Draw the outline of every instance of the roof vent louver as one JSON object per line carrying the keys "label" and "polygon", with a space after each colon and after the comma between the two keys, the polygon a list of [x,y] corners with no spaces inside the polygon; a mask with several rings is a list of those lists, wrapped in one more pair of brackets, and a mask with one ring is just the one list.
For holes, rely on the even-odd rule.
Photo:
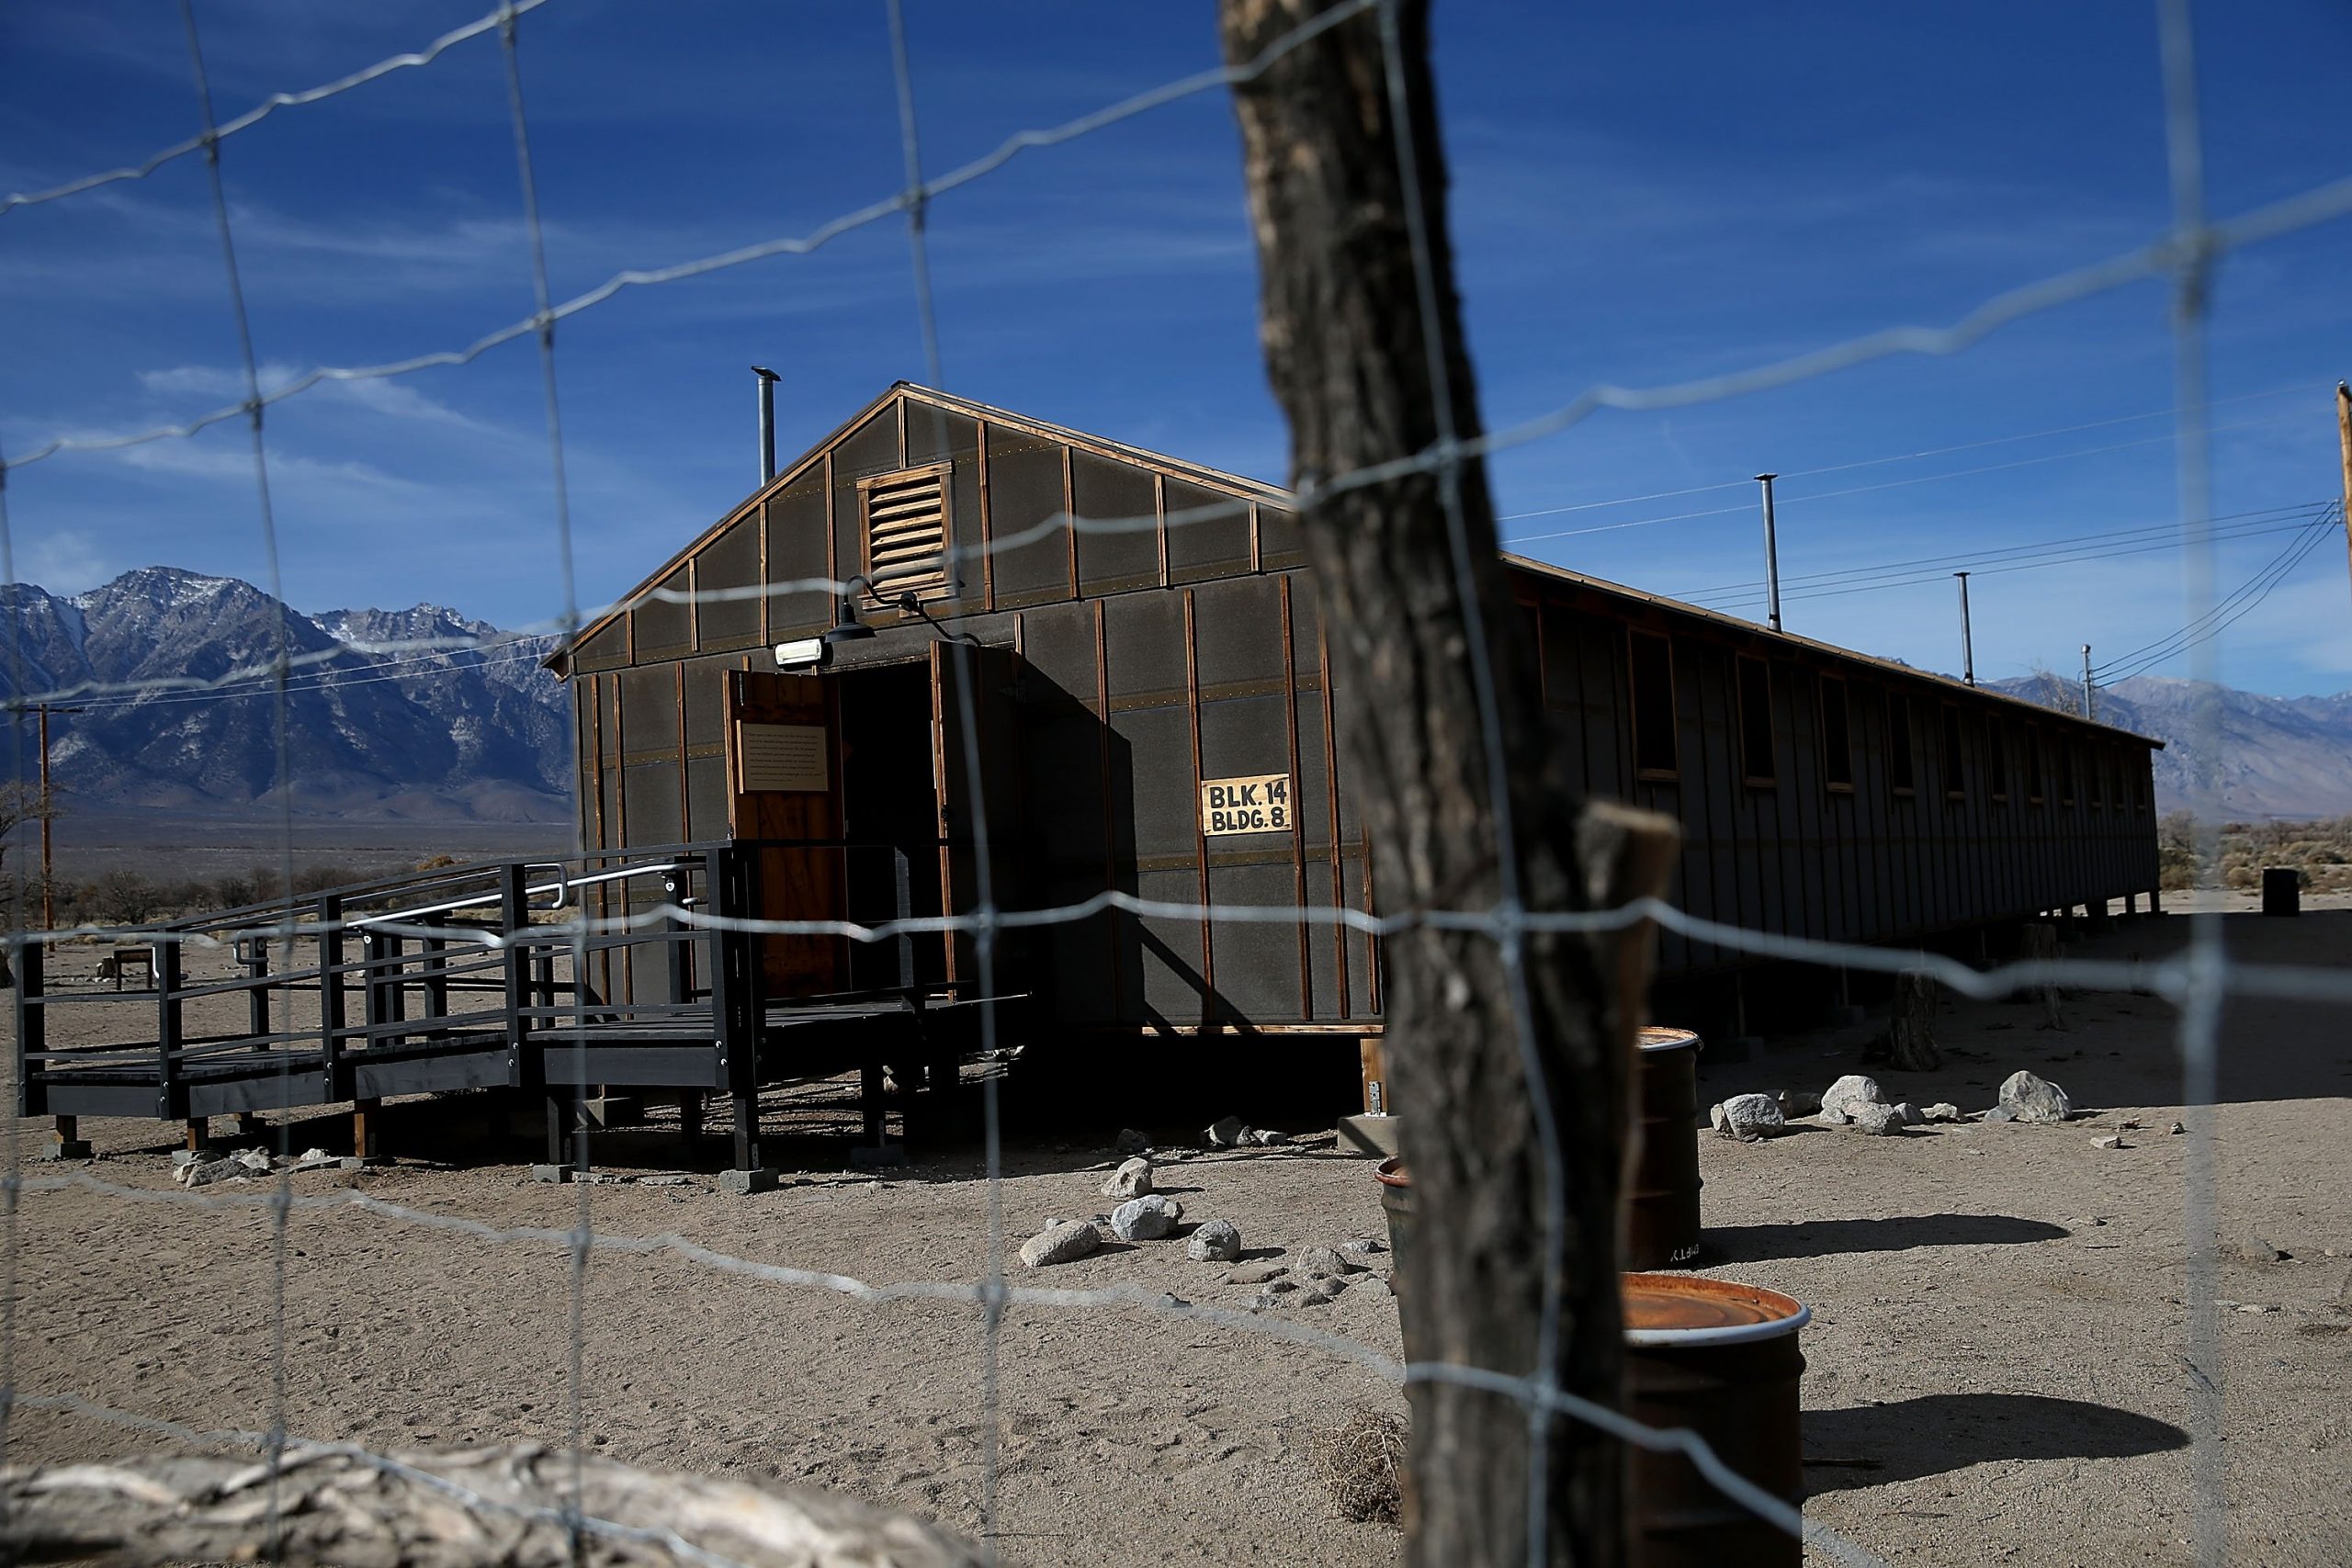
{"label": "roof vent louver", "polygon": [[859,481],[864,502],[867,574],[876,597],[892,603],[910,592],[924,600],[948,598],[952,592],[944,558],[948,528],[948,465],[943,464],[874,477]]}

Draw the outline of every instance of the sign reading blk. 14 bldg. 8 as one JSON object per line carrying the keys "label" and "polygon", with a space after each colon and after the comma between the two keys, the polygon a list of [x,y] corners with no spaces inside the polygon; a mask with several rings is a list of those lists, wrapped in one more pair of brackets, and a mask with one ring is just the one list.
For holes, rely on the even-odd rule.
{"label": "sign reading blk. 14 bldg. 8", "polygon": [[1204,781],[1201,785],[1201,818],[1205,836],[1289,830],[1293,825],[1287,773]]}

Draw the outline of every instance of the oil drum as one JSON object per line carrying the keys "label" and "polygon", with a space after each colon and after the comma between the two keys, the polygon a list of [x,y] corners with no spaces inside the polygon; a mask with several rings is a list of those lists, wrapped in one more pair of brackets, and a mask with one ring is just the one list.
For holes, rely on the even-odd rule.
{"label": "oil drum", "polygon": [[1375,1172],[1381,1186],[1381,1201],[1387,1226],[1392,1261],[1392,1286],[1400,1292],[1404,1287],[1405,1256],[1412,1243],[1414,1207],[1409,1176],[1401,1157],[1394,1156],[1382,1160]]}
{"label": "oil drum", "polygon": [[[1624,1409],[1634,1420],[1657,1428],[1689,1428],[1704,1438],[1728,1468],[1794,1506],[1803,1496],[1799,1384],[1804,1364],[1798,1340],[1810,1309],[1786,1295],[1758,1287],[1685,1275],[1628,1273],[1623,1281],[1625,1329]],[[1721,1492],[1680,1452],[1630,1449],[1630,1568],[1801,1568],[1802,1541]]]}
{"label": "oil drum", "polygon": [[1697,1137],[1698,1095],[1696,1067],[1701,1038],[1692,1031],[1652,1026],[1640,1030],[1634,1095],[1640,1149],[1627,1191],[1626,1267],[1638,1270],[1687,1265],[1696,1259],[1700,1247],[1700,1188]]}

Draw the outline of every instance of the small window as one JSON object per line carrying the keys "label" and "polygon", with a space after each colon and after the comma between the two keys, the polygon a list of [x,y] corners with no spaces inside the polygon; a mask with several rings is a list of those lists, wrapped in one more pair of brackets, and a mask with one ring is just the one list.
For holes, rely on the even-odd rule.
{"label": "small window", "polygon": [[1676,710],[1670,645],[1666,637],[1629,628],[1629,666],[1636,775],[1647,778],[1674,779],[1679,770]]}
{"label": "small window", "polygon": [[1908,698],[1899,694],[1889,694],[1886,699],[1887,728],[1886,740],[1889,781],[1894,794],[1909,796],[1916,792],[1915,761]]}
{"label": "small window", "polygon": [[2038,727],[2028,726],[2025,734],[2026,773],[2026,792],[2030,805],[2042,805],[2045,797],[2045,772],[2041,732]]}
{"label": "small window", "polygon": [[2058,767],[2059,804],[2063,807],[2072,807],[2075,801],[2075,748],[2071,741],[2061,739],[2054,744]]}
{"label": "small window", "polygon": [[1989,799],[1996,804],[2007,804],[2009,798],[2007,749],[2003,726],[1999,719],[1988,717],[1984,728],[1984,762]]}
{"label": "small window", "polygon": [[1736,680],[1742,773],[1746,784],[1767,788],[1777,783],[1777,762],[1771,709],[1770,669],[1763,660],[1740,654],[1735,660]]}
{"label": "small window", "polygon": [[859,485],[865,511],[865,571],[876,598],[894,603],[910,592],[924,600],[950,596],[944,556],[948,530],[948,465],[942,464],[861,479]]}
{"label": "small window", "polygon": [[1849,711],[1846,682],[1841,678],[1824,675],[1820,681],[1820,702],[1824,776],[1826,786],[1832,792],[1851,793],[1854,783],[1854,774]]}
{"label": "small window", "polygon": [[1961,799],[1965,795],[1965,778],[1961,713],[1955,705],[1948,703],[1941,705],[1940,752],[1941,775],[1944,793],[1949,799]]}

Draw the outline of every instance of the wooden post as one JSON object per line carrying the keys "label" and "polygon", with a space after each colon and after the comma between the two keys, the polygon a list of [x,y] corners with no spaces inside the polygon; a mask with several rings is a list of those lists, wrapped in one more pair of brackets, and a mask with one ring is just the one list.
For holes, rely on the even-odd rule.
{"label": "wooden post", "polygon": [[1905,970],[1897,976],[1887,1038],[1892,1066],[1901,1070],[1922,1072],[1936,1071],[1941,1065],[1940,1054],[1935,1043],[1932,1025],[1937,991],[1934,976],[1926,970]]}
{"label": "wooden post", "polygon": [[[1255,73],[1235,88],[1261,276],[1261,345],[1291,431],[1291,478],[1310,498],[1299,519],[1336,664],[1357,673],[1330,694],[1385,910],[1573,910],[1643,885],[1672,825],[1589,818],[1555,734],[1504,570],[1482,460],[1460,456],[1442,469],[1403,461],[1482,431],[1446,237],[1446,175],[1430,68],[1427,0],[1363,11],[1280,53],[1273,46],[1333,10],[1339,0],[1222,0],[1224,58]],[[1415,1246],[1401,1257],[1407,1358],[1525,1377],[1547,1368],[1560,1389],[1605,1405],[1618,1404],[1623,1335],[1616,1235],[1636,996],[1625,988],[1626,942],[1554,932],[1523,932],[1512,964],[1495,929],[1420,925],[1383,942],[1385,1043],[1419,1217]],[[1405,1561],[1412,1567],[1543,1563],[1611,1568],[1623,1560],[1623,1448],[1588,1424],[1535,1417],[1521,1400],[1435,1379],[1414,1381]],[[1317,496],[1319,482],[1394,462],[1408,471]]]}
{"label": "wooden post", "polygon": [[18,934],[10,936],[7,942],[17,979],[14,999],[17,1111],[20,1115],[38,1115],[46,1111],[46,1087],[41,1076],[46,1067],[38,1059],[46,1050],[44,993],[45,945]]}
{"label": "wooden post", "polygon": [[330,894],[319,897],[314,913],[320,928],[317,940],[320,975],[320,1022],[321,1066],[328,1100],[345,1099],[342,1032],[346,1022],[344,934],[340,897]]}
{"label": "wooden post", "polygon": [[[265,935],[252,935],[243,941],[243,965],[248,981],[252,983],[247,998],[249,1032],[257,1038],[271,1033],[270,992],[266,982],[269,972],[269,939]],[[256,1044],[255,1050],[267,1049],[265,1045]]]}
{"label": "wooden post", "polygon": [[[528,953],[516,940],[503,948],[503,1010],[507,1039],[509,1086],[521,1087],[529,1081],[543,1081],[543,1076],[534,1076],[528,1055],[529,1036],[533,1032],[531,1020],[526,1015],[529,996]],[[511,939],[518,939],[527,931],[528,914],[524,865],[511,863],[501,867],[501,931]]]}
{"label": "wooden post", "polygon": [[[151,966],[158,1010],[156,1026],[159,1079],[159,1116],[166,1118],[186,1115],[186,1095],[180,1080],[179,1053],[183,1043],[183,1005],[177,995],[181,981],[181,950],[177,941],[164,941],[153,944]],[[199,1145],[204,1125],[200,1118],[192,1124],[188,1147],[192,1150]]]}

